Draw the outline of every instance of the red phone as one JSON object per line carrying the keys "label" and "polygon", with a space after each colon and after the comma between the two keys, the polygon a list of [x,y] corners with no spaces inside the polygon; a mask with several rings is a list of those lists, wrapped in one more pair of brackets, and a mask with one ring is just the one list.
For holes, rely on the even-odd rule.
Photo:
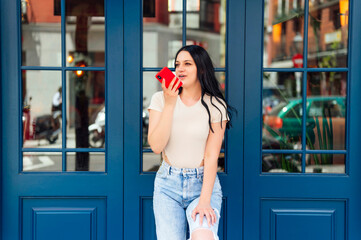
{"label": "red phone", "polygon": [[[162,79],[164,78],[165,80],[165,84],[167,88],[175,76],[167,67],[164,67],[161,71],[157,73],[155,77],[159,80],[158,81],[162,83]],[[181,81],[180,83],[177,89],[182,86],[183,83]],[[175,83],[176,85],[178,80],[179,81],[180,81],[177,77],[177,81]]]}

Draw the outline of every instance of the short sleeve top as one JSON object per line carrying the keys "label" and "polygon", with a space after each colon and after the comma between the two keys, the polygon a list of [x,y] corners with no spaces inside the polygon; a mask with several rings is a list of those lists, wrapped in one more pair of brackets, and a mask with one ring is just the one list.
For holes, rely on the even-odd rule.
{"label": "short sleeve top", "polygon": [[[201,104],[201,99],[191,107],[184,104],[179,95],[174,110],[170,136],[167,144],[163,150],[172,166],[180,168],[195,168],[200,165],[204,157],[206,144],[210,129],[208,121],[209,117],[206,108]],[[229,120],[229,117],[224,106],[217,101],[215,97],[212,97],[212,104],[210,95],[205,94],[203,98],[209,109],[212,123],[220,122],[224,120]],[[164,101],[163,91],[159,91],[153,95],[148,110],[151,109],[162,112],[164,107]],[[223,100],[219,99],[222,103],[226,106]]]}

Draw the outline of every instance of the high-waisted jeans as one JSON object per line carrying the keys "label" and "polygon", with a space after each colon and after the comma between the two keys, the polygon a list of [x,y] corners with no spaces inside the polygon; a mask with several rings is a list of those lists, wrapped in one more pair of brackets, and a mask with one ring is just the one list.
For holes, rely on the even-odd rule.
{"label": "high-waisted jeans", "polygon": [[200,225],[200,221],[199,214],[196,215],[196,220],[194,221],[191,216],[193,211],[198,204],[203,182],[203,167],[197,168],[175,168],[163,161],[156,175],[154,186],[154,193],[153,204],[156,226],[157,240],[186,240],[187,222],[188,222],[190,234],[198,229],[208,229],[212,231],[215,240],[219,240],[217,234],[220,216],[222,201],[222,192],[218,176],[216,177],[213,190],[211,197],[211,206],[215,211],[217,218],[215,224],[209,226],[206,217],[204,216],[202,225]]}

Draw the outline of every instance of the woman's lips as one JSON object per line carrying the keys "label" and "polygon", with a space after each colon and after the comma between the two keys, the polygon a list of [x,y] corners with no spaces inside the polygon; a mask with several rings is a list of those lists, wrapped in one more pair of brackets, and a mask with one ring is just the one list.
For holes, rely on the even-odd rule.
{"label": "woman's lips", "polygon": [[181,75],[177,77],[181,80],[183,80],[187,77],[185,75]]}

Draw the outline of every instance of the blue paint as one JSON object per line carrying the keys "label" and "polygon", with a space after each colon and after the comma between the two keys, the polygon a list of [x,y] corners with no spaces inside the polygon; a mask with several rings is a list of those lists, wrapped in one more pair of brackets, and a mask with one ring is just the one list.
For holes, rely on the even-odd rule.
{"label": "blue paint", "polygon": [[[357,239],[361,236],[361,232],[356,223],[360,221],[360,214],[361,209],[358,203],[361,202],[359,187],[361,180],[361,167],[359,159],[360,154],[359,141],[361,109],[359,93],[361,72],[359,67],[361,59],[361,48],[358,43],[361,36],[361,31],[354,26],[356,22],[360,22],[361,14],[356,11],[357,7],[361,7],[361,3],[356,1],[350,1],[351,8],[349,29],[350,34],[349,47],[349,64],[347,68],[307,69],[307,41],[304,41],[304,69],[273,69],[267,68],[263,70],[270,72],[292,72],[299,71],[304,73],[303,84],[303,98],[306,98],[306,72],[348,72],[348,90],[346,138],[346,150],[336,151],[317,151],[317,153],[339,153],[346,154],[346,174],[317,174],[295,173],[261,174],[261,153],[281,153],[281,150],[261,150],[261,137],[262,115],[260,111],[262,106],[261,89],[262,75],[262,60],[263,32],[262,25],[263,18],[261,10],[263,6],[263,0],[247,1],[246,10],[246,30],[245,97],[245,141],[244,146],[245,152],[244,156],[245,176],[245,204],[244,239],[275,239],[270,236],[270,231],[264,228],[272,225],[268,214],[274,207],[270,205],[264,209],[264,198],[279,199],[280,204],[277,208],[283,209],[292,206],[291,210],[305,208],[311,211],[307,216],[307,222],[313,222],[321,215],[319,209],[330,211],[337,209],[332,218],[335,222],[334,226],[337,229],[331,239]],[[291,239],[292,227],[287,227],[288,222],[282,217],[278,223],[283,224],[285,228],[280,228],[276,239]],[[310,236],[306,237],[300,232],[294,239],[320,239],[320,229],[310,228]],[[326,232],[331,225],[322,217],[324,225],[319,226]],[[292,219],[296,222],[304,222],[304,218],[292,215]],[[309,151],[304,148],[296,153],[316,153],[316,151]],[[306,115],[303,115],[303,134],[305,130]],[[307,17],[308,3],[307,0],[305,9]],[[305,168],[305,159],[303,159],[303,172]],[[316,203],[310,204],[313,200]],[[343,203],[339,206],[339,201]],[[298,231],[301,229],[292,229]]]}
{"label": "blue paint", "polygon": [[[108,113],[113,118],[107,118],[107,126],[111,126],[111,131],[107,131],[107,149],[65,149],[65,142],[63,138],[63,149],[20,149],[22,136],[21,131],[21,70],[46,70],[63,71],[62,83],[65,87],[65,72],[76,70],[76,68],[68,68],[65,64],[65,38],[62,39],[62,67],[21,67],[20,6],[20,1],[1,1],[1,55],[2,69],[8,70],[1,72],[2,86],[1,90],[2,116],[8,116],[2,120],[2,133],[8,141],[2,142],[2,159],[6,160],[2,162],[3,186],[2,193],[5,197],[2,202],[2,219],[6,219],[1,226],[3,227],[2,235],[3,239],[18,239],[30,236],[20,231],[25,223],[32,223],[31,218],[22,223],[22,219],[26,216],[27,212],[22,212],[23,202],[21,197],[46,197],[41,203],[40,208],[53,203],[55,199],[60,199],[66,197],[78,199],[79,204],[84,206],[96,197],[103,198],[104,206],[102,214],[108,218],[98,222],[91,228],[98,227],[99,233],[104,233],[110,239],[123,239],[123,120],[123,43],[123,1],[107,0],[104,4],[111,4],[109,8],[105,5],[105,14],[107,19],[106,30],[106,68],[100,68],[90,67],[85,70],[106,70],[106,106]],[[84,172],[78,173],[74,172],[52,173],[47,172],[39,173],[21,173],[22,152],[30,150],[37,152],[60,152],[64,154],[69,151],[78,152],[106,152],[106,173]],[[63,103],[63,123],[66,118],[65,103]],[[64,34],[65,13],[63,6],[63,26],[62,31]],[[30,201],[29,209],[35,206],[36,202]],[[105,239],[104,234],[97,239]],[[44,219],[41,224],[48,224]],[[115,79],[109,84],[109,79]],[[64,161],[63,167],[64,171],[66,166]],[[49,222],[50,227],[55,225]]]}
{"label": "blue paint", "polygon": [[[3,128],[2,121],[3,117],[2,112],[2,103],[3,101],[1,96],[0,99],[0,153],[3,153],[2,152],[3,140],[2,129]],[[0,84],[0,89],[2,89],[2,63],[1,65],[2,59],[2,38],[0,36]],[[2,184],[1,184],[0,185],[0,233],[2,232],[2,197],[3,199],[2,192]],[[1,169],[3,169],[2,164],[3,160],[2,162],[3,157],[2,154],[0,154],[0,169]],[[1,30],[2,27],[1,22],[2,22],[1,15],[0,16],[0,35],[1,36],[2,31]],[[2,183],[3,182],[2,175],[2,171],[0,170],[0,182]],[[0,8],[1,10],[2,1],[0,1]],[[0,239],[1,240],[2,240],[2,234],[0,234]]]}
{"label": "blue paint", "polygon": [[[66,66],[65,35],[65,1],[62,1],[62,67],[21,66],[20,15],[20,1],[1,0],[0,17],[1,45],[0,55],[1,67],[0,131],[1,169],[0,202],[1,206],[0,239],[26,239],[32,220],[27,220],[32,208],[44,210],[48,206],[46,214],[39,217],[39,236],[67,219],[71,221],[79,220],[85,229],[89,229],[85,222],[91,219],[94,213],[88,209],[97,208],[97,217],[102,216],[107,220],[97,222],[99,229],[96,234],[105,233],[108,239],[154,239],[154,223],[151,200],[153,189],[154,173],[142,173],[141,119],[142,91],[142,72],[156,72],[161,68],[142,68],[142,1],[124,1],[105,0],[106,28],[106,67],[86,67],[81,70],[106,71],[106,105],[107,111],[106,149],[66,149],[65,132],[63,128],[63,149],[21,149],[21,70],[39,70],[62,71],[63,94],[65,95],[65,72],[81,69]],[[361,38],[361,29],[357,24],[361,19],[361,1],[350,0],[349,37],[348,68],[307,69],[307,41],[304,41],[304,69],[263,69],[268,72],[348,72],[347,133],[346,142],[347,150],[324,151],[294,150],[293,153],[329,153],[346,154],[346,174],[261,174],[261,153],[281,153],[280,149],[261,151],[261,116],[262,100],[260,95],[262,79],[262,48],[263,20],[262,16],[263,0],[228,0],[227,5],[227,49],[226,68],[216,68],[217,72],[226,72],[226,93],[228,102],[238,110],[238,116],[234,116],[232,129],[226,133],[226,171],[220,175],[224,196],[220,234],[222,239],[268,239],[272,228],[283,239],[287,239],[291,230],[300,232],[295,238],[300,238],[301,230],[298,226],[304,226],[320,219],[323,224],[319,229],[308,227],[313,234],[309,239],[322,237],[317,230],[332,231],[335,239],[357,239],[360,235],[361,170],[359,141],[361,110],[359,89],[361,89],[361,47],[358,43]],[[64,156],[62,169],[66,169],[65,152],[106,152],[106,173],[75,172],[51,173],[20,173],[23,151],[48,152],[62,152]],[[184,22],[182,40],[186,42],[186,15],[183,11]],[[302,97],[306,97],[305,84],[307,80],[304,73]],[[85,236],[79,229],[73,229],[80,239]],[[334,221],[334,225],[327,225],[327,221]],[[19,235],[19,229],[27,228]],[[66,104],[64,99],[63,110],[64,114]],[[303,172],[306,166],[303,159]],[[305,5],[306,17],[308,4]],[[67,119],[63,113],[63,122]],[[262,233],[265,228],[270,230]],[[291,221],[297,224],[290,225]]]}

